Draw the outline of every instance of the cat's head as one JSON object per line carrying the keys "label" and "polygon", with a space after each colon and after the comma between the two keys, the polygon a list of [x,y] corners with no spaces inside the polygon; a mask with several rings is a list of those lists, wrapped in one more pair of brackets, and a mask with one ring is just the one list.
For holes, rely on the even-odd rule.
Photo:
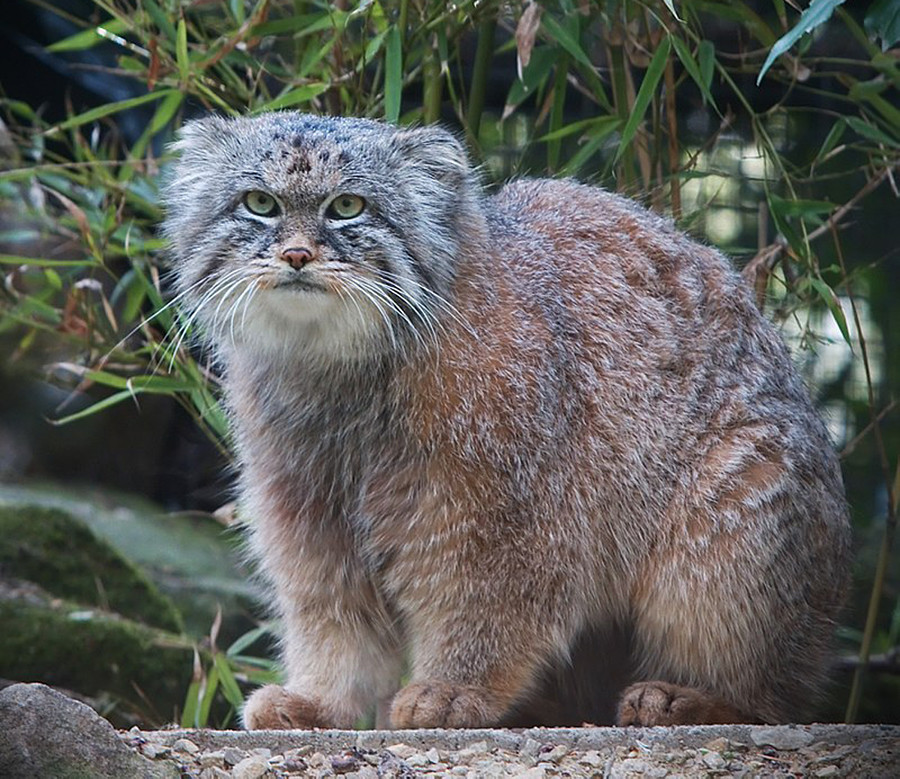
{"label": "cat's head", "polygon": [[169,243],[180,304],[212,346],[225,351],[235,344],[288,354],[320,353],[338,357],[423,343],[435,338],[450,295],[462,235],[477,235],[481,221],[478,187],[462,145],[449,133],[438,128],[401,129],[370,120],[325,118],[284,111],[252,118],[227,119],[215,116],[187,123],[174,147],[180,155],[164,192],[167,215],[163,228]]}

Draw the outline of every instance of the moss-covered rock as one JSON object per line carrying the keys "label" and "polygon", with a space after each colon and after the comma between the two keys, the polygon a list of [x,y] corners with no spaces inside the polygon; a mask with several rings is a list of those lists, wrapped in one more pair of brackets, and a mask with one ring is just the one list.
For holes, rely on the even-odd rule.
{"label": "moss-covered rock", "polygon": [[0,571],[3,575],[33,582],[54,595],[78,603],[112,611],[137,621],[173,632],[182,632],[182,619],[169,599],[163,596],[145,574],[107,544],[100,540],[81,522],[62,510],[37,506],[0,506]]}
{"label": "moss-covered rock", "polygon": [[0,623],[4,628],[0,640],[0,677],[21,681],[40,681],[91,697],[114,701],[118,706],[144,722],[167,723],[182,704],[193,670],[194,648],[188,639],[97,609],[92,609],[53,597],[31,583],[2,579],[0,583]]}
{"label": "moss-covered rock", "polygon": [[220,606],[223,617],[219,644],[227,646],[229,642],[253,626],[251,616],[256,611],[254,591],[247,573],[240,565],[236,551],[240,541],[236,534],[205,515],[167,514],[157,506],[135,496],[91,488],[62,487],[56,484],[27,486],[0,484],[0,506],[39,506],[62,509],[79,520],[98,537],[145,572],[162,593],[173,601],[184,621],[187,633],[197,638],[207,635]]}

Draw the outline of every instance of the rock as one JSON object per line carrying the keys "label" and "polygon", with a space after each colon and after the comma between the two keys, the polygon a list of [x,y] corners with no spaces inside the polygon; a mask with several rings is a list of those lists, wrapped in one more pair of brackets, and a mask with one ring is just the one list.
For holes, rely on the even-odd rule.
{"label": "rock", "polygon": [[479,757],[486,755],[489,751],[489,744],[485,741],[479,741],[459,751],[458,755],[458,759],[463,762],[467,762]]}
{"label": "rock", "polygon": [[180,616],[171,601],[162,595],[148,577],[117,551],[99,538],[83,523],[64,510],[35,506],[12,506],[0,504],[0,565],[5,577],[31,581],[55,596],[90,607],[112,611],[134,620],[178,634],[184,629]]}
{"label": "rock", "polygon": [[234,766],[232,773],[233,779],[258,779],[266,774],[269,768],[267,759],[257,755],[252,755],[244,759]]}
{"label": "rock", "polygon": [[543,761],[547,761],[553,763],[557,763],[568,754],[568,748],[563,745],[557,745],[547,752],[540,755],[540,759]]}
{"label": "rock", "polygon": [[347,754],[343,755],[336,755],[331,758],[331,767],[335,774],[345,774],[357,771],[360,766],[360,762],[352,755]]}
{"label": "rock", "polygon": [[751,739],[756,746],[770,746],[776,749],[786,751],[796,750],[809,745],[813,742],[814,738],[809,732],[792,726],[773,726],[775,727],[754,729],[751,733]]}
{"label": "rock", "polygon": [[206,637],[220,605],[224,619],[219,632],[219,646],[225,646],[254,626],[245,615],[253,611],[259,595],[238,560],[239,535],[224,530],[221,524],[206,516],[167,515],[163,509],[136,496],[93,489],[79,489],[56,485],[49,489],[0,484],[0,506],[41,506],[64,510],[91,530],[94,535],[143,571],[160,591],[173,602],[183,618],[187,632],[195,638]]}
{"label": "rock", "polygon": [[709,752],[702,757],[702,762],[710,769],[714,771],[724,770],[726,768],[727,764],[723,757],[717,752]]}
{"label": "rock", "polygon": [[196,755],[200,748],[191,740],[184,738],[180,738],[175,741],[172,746],[172,749],[179,752],[184,752],[190,755]]}
{"label": "rock", "polygon": [[814,776],[818,779],[827,779],[838,776],[840,772],[838,766],[831,764],[815,771]]}
{"label": "rock", "polygon": [[228,747],[223,750],[223,759],[226,764],[233,766],[237,764],[247,756],[246,750],[244,750],[232,747]]}
{"label": "rock", "polygon": [[720,737],[706,743],[703,748],[708,750],[711,752],[717,752],[721,753],[732,749],[732,746],[728,739]]}
{"label": "rock", "polygon": [[216,751],[203,753],[198,757],[198,761],[201,768],[223,767],[224,761],[224,750],[218,750]]}
{"label": "rock", "polygon": [[87,706],[41,684],[14,684],[0,691],[0,776],[17,777],[52,777],[56,779],[72,779],[89,776],[98,779],[129,777],[144,779],[166,779],[179,776],[175,766],[164,762],[153,762],[128,747],[119,737],[112,725]]}
{"label": "rock", "polygon": [[169,756],[172,748],[162,745],[149,742],[141,746],[142,753],[148,758],[155,759]]}
{"label": "rock", "polygon": [[519,754],[524,757],[529,757],[533,758],[537,756],[541,748],[541,744],[534,739],[529,737],[525,741],[519,751]]}
{"label": "rock", "polygon": [[418,749],[403,743],[399,743],[386,747],[387,750],[396,757],[405,760],[418,753]]}
{"label": "rock", "polygon": [[[182,705],[193,667],[194,649],[190,640],[99,610],[89,609],[54,597],[33,584],[0,578],[0,667],[5,678],[15,680],[37,680],[93,698],[110,697],[120,703],[114,713],[118,724],[129,717],[151,722],[157,721],[146,700],[150,700],[157,711],[171,711]],[[138,687],[144,695],[136,693]]]}
{"label": "rock", "polygon": [[598,768],[604,765],[605,761],[597,750],[589,750],[580,757],[578,761],[581,764],[587,765],[593,768]]}

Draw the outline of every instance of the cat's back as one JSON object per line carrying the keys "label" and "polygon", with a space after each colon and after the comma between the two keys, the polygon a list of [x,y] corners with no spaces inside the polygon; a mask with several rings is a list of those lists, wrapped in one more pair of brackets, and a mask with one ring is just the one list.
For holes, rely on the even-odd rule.
{"label": "cat's back", "polygon": [[827,470],[836,472],[826,432],[814,410],[806,387],[778,333],[758,309],[749,288],[721,253],[688,237],[670,221],[619,195],[569,180],[540,179],[512,181],[488,201],[489,231],[493,241],[492,272],[518,288],[522,300],[542,300],[541,315],[553,337],[549,347],[565,365],[564,392],[588,398],[594,408],[592,432],[605,420],[609,422],[608,439],[629,438],[628,447],[653,459],[679,449],[688,460],[696,448],[707,446],[709,431],[758,424],[778,431],[777,438],[812,462],[828,461]]}
{"label": "cat's back", "polygon": [[572,180],[524,179],[508,183],[491,200],[491,214],[497,223],[492,235],[509,242],[503,255],[526,273],[530,267],[551,266],[566,282],[619,296],[629,292],[639,299],[654,298],[669,301],[667,315],[689,320],[714,311],[721,302],[731,311],[744,310],[752,315],[756,307],[728,261],[720,253],[689,238],[675,227],[672,221],[645,208],[629,198]]}

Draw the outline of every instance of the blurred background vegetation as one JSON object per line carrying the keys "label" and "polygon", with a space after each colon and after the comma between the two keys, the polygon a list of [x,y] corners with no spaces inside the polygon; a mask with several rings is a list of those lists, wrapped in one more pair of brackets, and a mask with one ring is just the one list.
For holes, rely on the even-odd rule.
{"label": "blurred background vegetation", "polygon": [[840,449],[856,539],[855,589],[839,629],[841,658],[822,718],[900,722],[900,574],[892,545],[900,493],[900,359],[900,253],[897,168],[900,157],[900,0],[865,2],[751,0],[494,2],[258,0],[5,0],[0,59],[0,355],[0,634],[19,636],[0,650],[0,679],[42,679],[80,693],[120,723],[229,724],[245,685],[274,677],[267,626],[254,621],[253,593],[227,530],[229,511],[212,512],[230,501],[229,440],[220,408],[216,372],[169,301],[157,189],[168,162],[165,146],[184,119],[212,111],[235,115],[287,108],[408,123],[442,122],[464,136],[489,188],[515,176],[573,176],[623,192],[672,217],[693,235],[730,252],[791,346]]}

